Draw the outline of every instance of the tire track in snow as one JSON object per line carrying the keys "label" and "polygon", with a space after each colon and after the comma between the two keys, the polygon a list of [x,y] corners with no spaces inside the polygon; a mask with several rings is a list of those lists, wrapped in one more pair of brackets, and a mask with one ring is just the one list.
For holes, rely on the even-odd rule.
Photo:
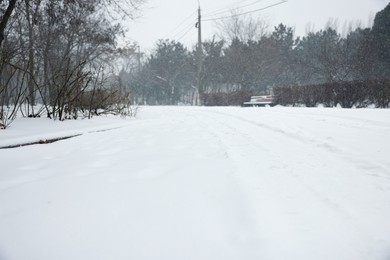
{"label": "tire track in snow", "polygon": [[[234,135],[236,139],[241,145],[236,145],[240,148],[246,150],[253,150],[256,155],[256,150],[260,155],[259,151],[263,151],[267,153],[272,157],[276,157],[279,159],[273,162],[272,161],[271,169],[285,169],[289,167],[287,163],[274,152],[269,149],[263,144],[248,134],[240,131],[235,127],[225,122],[227,121],[219,121],[218,123],[228,129],[227,133]],[[296,179],[297,184],[312,191],[312,195],[314,195],[320,199],[325,203],[330,205],[332,209],[338,208],[339,212],[341,207],[336,202],[332,202],[329,198],[320,194],[319,192],[303,182],[302,178],[298,175],[293,173],[288,175],[288,177],[292,177]],[[226,138],[220,138],[220,132],[216,133],[209,129],[209,131],[213,137],[217,139],[219,143],[225,147],[225,149],[228,149],[229,145],[225,144],[223,140],[226,140]],[[256,162],[248,163],[250,165],[255,165],[262,162],[254,161]],[[227,152],[229,158],[234,159],[235,156],[231,155],[231,153]],[[342,213],[349,217],[347,211]],[[214,120],[215,120],[214,116],[209,118]],[[246,154],[245,150],[242,155]],[[238,139],[243,139],[239,142]],[[257,127],[259,125],[254,123]],[[244,121],[247,122],[247,120]]]}
{"label": "tire track in snow", "polygon": [[[370,125],[381,127],[390,128],[390,123],[371,119],[366,119],[363,121],[360,119],[356,117],[339,115],[329,114],[324,115],[328,118],[337,119],[343,120],[341,121],[343,122],[348,121],[356,123],[362,123],[362,122],[366,123]],[[318,114],[314,113],[304,113],[306,114],[299,113],[295,113],[289,110],[288,115],[296,118],[300,118],[310,116],[312,117],[311,120],[320,121],[318,118],[317,120]],[[286,112],[282,112],[277,110],[272,110],[272,113],[279,114],[283,114]]]}
{"label": "tire track in snow", "polygon": [[[328,143],[321,144],[320,141],[306,140],[305,137],[297,134],[287,132],[283,129],[261,123],[255,122],[239,116],[221,112],[219,111],[206,111],[216,114],[231,118],[255,128],[264,129],[268,131],[272,135],[278,135],[267,139],[279,140],[279,139],[284,137],[295,142],[287,147],[294,147],[298,146],[301,148],[295,148],[295,150],[309,151],[316,150],[317,158],[327,158],[327,164],[330,165],[334,164],[336,165],[340,164],[344,165],[343,169],[348,172],[350,172],[350,177],[362,179],[372,185],[378,190],[390,190],[390,186],[388,182],[390,178],[390,169],[383,164],[376,162],[372,162],[365,158],[360,157],[357,159],[334,146],[327,144]],[[316,158],[309,154],[305,155],[306,159],[302,160],[302,163],[311,163],[312,160]],[[340,179],[337,171],[336,174],[332,173],[334,179]],[[250,143],[258,143],[257,139],[253,139]],[[385,182],[376,180],[374,179],[385,180]],[[343,182],[348,184],[348,179]],[[319,152],[322,156],[317,156]],[[240,125],[238,122],[235,126]],[[376,169],[375,173],[371,172]],[[339,162],[341,158],[343,162]],[[287,148],[286,145],[283,149]]]}
{"label": "tire track in snow", "polygon": [[[345,206],[348,201],[341,200],[337,195],[321,187],[319,183],[307,182],[296,171],[307,168],[288,159],[281,158],[275,150],[266,148],[268,142],[258,142],[260,135],[253,135],[253,128],[250,132],[247,126],[238,128],[240,122],[246,122],[255,129],[259,127],[268,131],[262,131],[263,139],[289,143],[285,146],[296,147],[297,152],[310,164],[311,156],[302,151],[318,150],[318,146],[313,146],[311,142],[307,142],[301,138],[290,134],[280,129],[257,123],[232,115],[212,111],[212,113],[229,117],[239,122],[232,125],[232,121],[218,118],[207,113],[202,113],[202,119],[198,118],[204,126],[205,131],[209,132],[228,148],[229,158],[236,163],[236,177],[245,174],[247,180],[241,179],[244,187],[249,190],[247,198],[255,198],[265,205],[265,211],[271,211],[271,214],[264,218],[264,208],[259,208],[257,214],[259,218],[272,226],[274,220],[271,216],[275,216],[281,226],[293,234],[297,234],[303,231],[310,233],[314,236],[318,236],[319,231],[323,228],[321,222],[309,220],[325,216],[331,219],[332,225],[336,226],[345,233],[348,238],[335,236],[329,231],[323,230],[321,236],[326,240],[329,247],[343,246],[349,256],[356,254],[346,241],[359,244],[359,246],[364,247],[364,241],[356,238],[368,238],[373,236],[368,227]],[[338,178],[337,174],[331,174],[328,186],[340,181],[346,185],[349,180]],[[326,149],[320,149],[333,159],[338,162],[338,155]],[[271,162],[265,163],[257,158],[254,154],[270,159]],[[265,233],[276,232],[285,232],[273,226]],[[310,205],[301,205],[307,196],[311,198]],[[208,126],[215,125],[216,121],[222,128],[218,130]],[[264,197],[268,198],[275,203],[264,202]],[[320,247],[315,241],[312,248]],[[307,209],[306,206],[315,208],[315,210]],[[350,163],[345,167],[354,167]],[[263,167],[255,167],[262,163]],[[294,236],[287,235],[291,240]],[[281,237],[276,237],[274,243]],[[288,238],[285,242],[287,248]],[[287,199],[290,204],[285,204]],[[229,150],[229,146],[235,148]],[[260,231],[264,226],[260,225]],[[313,171],[317,170],[314,166]],[[275,246],[271,243],[270,247]],[[369,251],[364,253],[368,255]]]}
{"label": "tire track in snow", "polygon": [[[390,170],[389,165],[384,164],[379,162],[373,162],[369,160],[362,158],[358,160],[353,159],[352,156],[348,156],[347,151],[342,150],[338,147],[334,145],[329,143],[329,140],[325,142],[316,138],[312,138],[308,139],[296,133],[288,132],[284,129],[253,121],[239,116],[221,112],[219,111],[206,111],[208,112],[217,114],[235,119],[253,126],[259,127],[278,134],[282,135],[286,137],[294,140],[303,144],[309,145],[329,153],[337,157],[342,159],[360,169],[364,169],[368,170],[375,169],[381,173],[377,173],[373,176],[390,180]],[[373,175],[369,173],[369,175]]]}

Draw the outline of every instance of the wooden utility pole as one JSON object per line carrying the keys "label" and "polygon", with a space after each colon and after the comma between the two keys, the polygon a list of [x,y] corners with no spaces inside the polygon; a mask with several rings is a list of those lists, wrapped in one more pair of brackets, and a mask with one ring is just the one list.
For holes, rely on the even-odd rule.
{"label": "wooden utility pole", "polygon": [[202,105],[203,88],[202,83],[202,72],[203,68],[202,64],[203,60],[202,41],[201,26],[201,11],[200,6],[199,4],[198,13],[198,21],[196,25],[196,27],[198,30],[198,37],[197,56],[197,81],[198,87],[199,101],[199,105]]}
{"label": "wooden utility pole", "polygon": [[141,71],[141,56],[140,45],[138,45],[137,48],[138,53],[137,54],[138,69],[138,73],[142,72]]}

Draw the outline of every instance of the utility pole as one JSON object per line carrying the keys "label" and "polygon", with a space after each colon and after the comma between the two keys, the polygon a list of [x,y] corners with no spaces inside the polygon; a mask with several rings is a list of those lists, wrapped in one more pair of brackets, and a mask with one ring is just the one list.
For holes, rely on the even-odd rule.
{"label": "utility pole", "polygon": [[138,45],[137,48],[138,52],[137,54],[138,68],[138,73],[142,72],[141,71],[141,56],[140,45]]}
{"label": "utility pole", "polygon": [[198,37],[197,56],[197,81],[198,87],[199,101],[199,105],[202,105],[203,88],[202,83],[202,73],[203,67],[202,69],[203,57],[202,45],[201,22],[201,12],[200,5],[199,3],[198,14],[198,22],[196,23],[196,27],[198,30]]}

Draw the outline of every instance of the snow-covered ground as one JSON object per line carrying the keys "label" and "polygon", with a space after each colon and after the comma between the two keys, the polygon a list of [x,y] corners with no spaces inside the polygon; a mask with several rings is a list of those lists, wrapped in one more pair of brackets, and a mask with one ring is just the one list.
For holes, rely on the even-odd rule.
{"label": "snow-covered ground", "polygon": [[82,134],[73,138],[48,144],[0,150],[0,260],[127,260],[131,259],[198,260],[269,260],[278,259],[316,260],[320,259],[339,260],[390,260],[390,110],[358,109],[351,110],[316,108],[237,108],[171,107],[143,107],[135,120],[104,118],[60,123],[44,119],[17,119],[8,130],[0,131],[0,147],[50,138]]}

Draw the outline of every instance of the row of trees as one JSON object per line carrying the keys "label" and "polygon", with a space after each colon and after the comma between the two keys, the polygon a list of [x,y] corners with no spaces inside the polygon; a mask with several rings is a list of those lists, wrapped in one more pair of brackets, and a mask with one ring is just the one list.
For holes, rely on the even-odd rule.
{"label": "row of trees", "polygon": [[[385,9],[376,15],[372,28],[364,28],[356,26],[343,36],[339,33],[336,26],[330,24],[326,29],[310,32],[304,37],[294,37],[294,30],[286,25],[281,24],[268,34],[262,21],[255,26],[252,20],[237,21],[240,17],[235,17],[232,24],[221,29],[227,31],[221,35],[228,36],[221,40],[212,39],[202,43],[204,71],[202,79],[202,84],[205,91],[205,97],[210,101],[211,95],[215,100],[223,98],[223,93],[217,98],[215,93],[241,92],[246,93],[265,94],[275,87],[315,85],[338,82],[353,82],[369,80],[378,80],[390,78],[390,3]],[[149,57],[140,71],[133,73],[122,71],[122,78],[131,91],[134,102],[146,104],[175,104],[182,103],[195,104],[197,99],[196,66],[196,46],[191,50],[187,49],[180,42],[169,40],[162,40],[157,43],[155,51]],[[216,105],[223,102],[210,103],[203,100],[204,104]]]}
{"label": "row of trees", "polygon": [[[0,2],[0,128],[6,128],[18,113],[32,117],[44,114],[53,119],[77,118],[80,114],[90,117],[103,109],[107,112],[127,112],[130,102],[141,104],[196,104],[199,100],[206,105],[238,105],[251,94],[265,94],[275,87],[287,87],[330,84],[344,82],[387,82],[390,77],[390,4],[375,16],[374,25],[370,28],[356,27],[344,35],[340,34],[334,25],[322,30],[309,32],[304,38],[295,37],[293,29],[281,24],[269,32],[264,22],[235,16],[220,26],[221,39],[213,38],[202,43],[203,55],[203,71],[201,81],[203,92],[200,97],[197,86],[196,45],[191,51],[178,41],[168,40],[159,41],[154,52],[141,63],[141,54],[135,46],[122,49],[116,48],[117,38],[123,32],[119,23],[114,22],[116,18],[133,17],[144,0],[98,0],[94,1],[78,0],[5,0]],[[119,56],[135,57],[135,65],[124,66],[120,73],[116,71]],[[368,88],[370,92],[378,88]],[[385,90],[390,86],[386,83]]]}
{"label": "row of trees", "polygon": [[337,82],[315,85],[310,85],[290,87],[277,87],[274,89],[275,99],[275,104],[291,106],[299,106],[304,105],[307,107],[314,107],[320,105],[327,107],[333,107],[338,105],[344,108],[350,108],[354,107],[361,108],[367,107],[372,105],[378,108],[388,108],[390,105],[390,80],[373,80],[371,81],[359,81]]}
{"label": "row of trees", "polygon": [[113,108],[112,104],[122,103],[128,100],[128,92],[121,83],[119,78],[113,71],[112,62],[116,54],[116,42],[119,35],[123,32],[120,24],[114,22],[114,16],[131,17],[137,10],[143,0],[97,0],[93,1],[77,0],[32,0],[14,1],[0,1],[0,37],[1,42],[0,55],[0,128],[5,128],[18,113],[31,117],[35,117],[45,113],[50,118],[62,120],[70,117],[77,117],[81,112],[90,117],[101,108]]}

